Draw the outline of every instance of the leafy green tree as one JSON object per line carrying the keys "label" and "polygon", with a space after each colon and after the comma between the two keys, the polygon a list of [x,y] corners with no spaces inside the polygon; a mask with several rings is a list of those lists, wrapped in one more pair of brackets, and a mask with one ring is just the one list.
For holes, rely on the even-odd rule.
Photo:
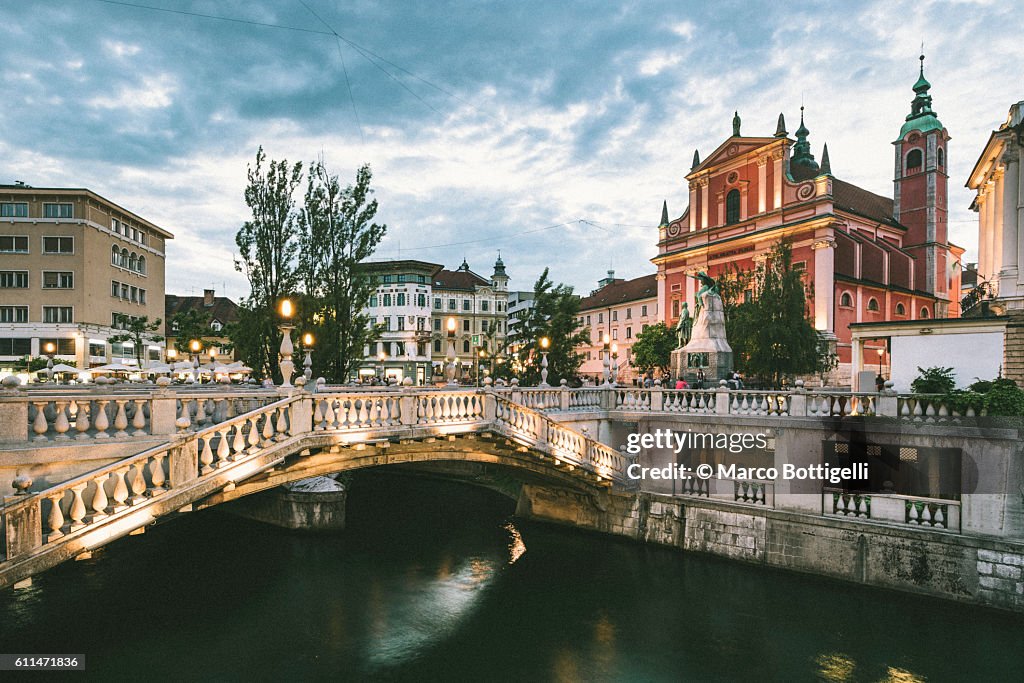
{"label": "leafy green tree", "polygon": [[826,352],[808,314],[807,295],[801,271],[792,268],[792,250],[788,243],[780,241],[773,248],[765,262],[759,266],[752,276],[753,298],[735,305],[726,319],[727,337],[733,349],[736,366],[747,375],[757,377],[761,383],[779,387],[784,378],[819,372],[826,362],[820,356]]}
{"label": "leafy green tree", "polygon": [[911,382],[911,388],[914,393],[931,394],[944,394],[952,391],[955,386],[955,374],[953,368],[936,366],[927,368],[918,367],[919,376]]}
{"label": "leafy green tree", "polygon": [[573,288],[563,284],[554,285],[549,278],[549,269],[546,268],[534,285],[534,305],[523,318],[517,328],[517,332],[509,342],[509,348],[514,350],[514,364],[521,368],[517,374],[522,384],[526,386],[539,384],[541,378],[542,350],[540,340],[545,337],[549,339],[548,356],[548,383],[556,385],[563,379],[574,381],[584,358],[575,350],[580,346],[589,343],[589,329],[578,329],[579,298],[573,294]]}
{"label": "leafy green tree", "polygon": [[117,343],[129,342],[133,343],[134,351],[138,367],[142,369],[145,348],[148,343],[156,343],[161,341],[165,338],[157,333],[163,326],[162,319],[157,319],[151,323],[148,316],[136,317],[122,316],[119,322],[123,332],[119,334],[108,337],[107,342],[112,344]]}
{"label": "leafy green tree", "polygon": [[315,371],[337,381],[345,381],[355,371],[363,357],[364,346],[377,338],[378,334],[365,311],[375,287],[372,275],[360,264],[371,256],[386,233],[386,225],[373,222],[379,206],[371,188],[372,173],[368,164],[358,168],[355,183],[342,188],[336,175],[330,175],[321,159],[311,164],[304,204],[298,217],[300,250],[298,273],[305,290],[302,315],[317,334],[317,353],[313,354]]}
{"label": "leafy green tree", "polygon": [[245,274],[250,284],[250,295],[241,301],[238,324],[231,327],[232,340],[242,360],[262,376],[272,376],[277,382],[280,378],[277,353],[281,338],[276,325],[276,307],[280,299],[293,293],[297,284],[296,259],[298,248],[294,193],[302,178],[302,163],[290,167],[286,160],[266,162],[266,156],[261,146],[257,152],[255,166],[248,166],[248,184],[244,193],[245,200],[252,213],[252,218],[244,223],[234,238],[240,252],[234,263],[236,270]]}
{"label": "leafy green tree", "polygon": [[215,335],[211,335],[210,324],[210,316],[208,312],[195,309],[188,309],[174,314],[168,321],[168,331],[175,337],[174,347],[178,352],[186,354],[190,352],[190,341],[199,340],[204,346],[208,346],[207,338]]}
{"label": "leafy green tree", "polygon": [[643,374],[653,370],[660,370],[667,373],[671,360],[671,353],[676,345],[676,334],[663,323],[659,323],[649,326],[638,335],[632,346],[632,355],[631,364]]}

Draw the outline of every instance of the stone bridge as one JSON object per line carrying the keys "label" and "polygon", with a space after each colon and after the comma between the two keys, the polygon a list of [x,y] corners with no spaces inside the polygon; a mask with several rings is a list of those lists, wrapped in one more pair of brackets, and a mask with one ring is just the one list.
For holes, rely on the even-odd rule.
{"label": "stone bridge", "polygon": [[[38,490],[8,497],[2,510],[6,552],[0,566],[0,587],[14,584],[59,563],[95,549],[177,512],[214,505],[299,479],[369,467],[438,461],[480,463],[516,471],[523,481],[539,481],[588,496],[598,496],[612,486],[625,484],[626,456],[492,390],[407,390],[294,392],[283,397],[255,394],[236,396],[213,392],[176,395],[168,390],[141,397],[130,394],[98,396],[85,393],[50,396],[36,393],[29,401],[7,399],[5,421],[32,425],[34,453],[119,442],[124,446],[155,437],[162,442],[133,455]],[[161,438],[170,410],[176,432]],[[15,478],[13,486],[24,488],[28,478]],[[232,415],[239,406],[252,409]]]}

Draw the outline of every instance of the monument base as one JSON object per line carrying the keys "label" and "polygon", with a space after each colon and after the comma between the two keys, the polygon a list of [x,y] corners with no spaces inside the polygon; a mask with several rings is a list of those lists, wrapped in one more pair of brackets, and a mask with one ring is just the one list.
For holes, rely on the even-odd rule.
{"label": "monument base", "polygon": [[727,379],[733,368],[731,351],[717,351],[697,352],[684,349],[677,349],[671,352],[671,387],[681,375],[691,387],[696,389],[697,369],[703,369],[705,376],[704,389],[716,388],[719,384],[719,380]]}

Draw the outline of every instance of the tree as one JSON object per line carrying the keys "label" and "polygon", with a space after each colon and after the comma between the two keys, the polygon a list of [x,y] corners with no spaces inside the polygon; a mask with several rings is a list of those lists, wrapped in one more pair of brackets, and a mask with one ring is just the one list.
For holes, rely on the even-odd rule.
{"label": "tree", "polygon": [[784,378],[817,372],[825,362],[818,356],[826,352],[808,314],[807,295],[801,271],[792,268],[792,250],[788,243],[780,241],[773,248],[765,262],[759,266],[753,275],[753,299],[734,306],[726,321],[727,337],[733,349],[736,366],[746,374],[757,377],[762,383],[780,386]]}
{"label": "tree", "polygon": [[656,369],[667,372],[671,361],[671,352],[676,348],[676,334],[662,322],[649,326],[638,335],[632,346],[632,355],[631,364],[643,374]]}
{"label": "tree", "polygon": [[368,164],[357,169],[355,184],[341,188],[337,175],[330,175],[322,160],[311,164],[304,204],[298,218],[300,251],[298,272],[304,287],[303,316],[316,331],[318,340],[318,353],[314,354],[317,371],[337,381],[345,381],[356,369],[363,356],[364,346],[377,338],[378,333],[365,311],[375,287],[373,277],[360,264],[371,256],[386,233],[386,225],[373,222],[378,206],[370,186],[373,175]]}
{"label": "tree", "polygon": [[298,247],[293,195],[302,178],[302,163],[289,167],[287,160],[271,161],[264,167],[266,156],[261,146],[257,152],[255,167],[248,166],[248,184],[244,193],[245,200],[252,212],[252,219],[245,222],[236,235],[239,256],[235,261],[236,270],[245,274],[250,284],[251,294],[241,302],[238,325],[232,326],[232,340],[242,359],[260,375],[280,379],[277,352],[281,338],[275,324],[275,309],[280,299],[293,293],[297,282],[295,263]]}
{"label": "tree", "polygon": [[129,342],[133,344],[138,368],[143,368],[144,351],[146,344],[161,342],[165,337],[155,333],[162,328],[162,319],[157,319],[150,324],[148,316],[136,317],[120,316],[119,323],[124,332],[108,337],[107,342],[111,344]]}
{"label": "tree", "polygon": [[179,353],[190,353],[190,341],[198,340],[206,346],[206,337],[210,336],[210,316],[208,312],[195,309],[188,309],[174,314],[168,321],[168,330],[175,336],[174,347]]}
{"label": "tree", "polygon": [[534,285],[534,304],[518,325],[516,334],[509,341],[509,348],[515,350],[513,354],[521,369],[517,373],[524,386],[538,384],[541,379],[542,351],[539,340],[545,336],[549,339],[548,356],[549,384],[558,384],[561,379],[572,380],[576,378],[583,358],[576,350],[580,345],[589,344],[589,330],[578,328],[579,298],[573,294],[572,287],[562,284],[554,285],[549,278],[549,270],[545,269]]}

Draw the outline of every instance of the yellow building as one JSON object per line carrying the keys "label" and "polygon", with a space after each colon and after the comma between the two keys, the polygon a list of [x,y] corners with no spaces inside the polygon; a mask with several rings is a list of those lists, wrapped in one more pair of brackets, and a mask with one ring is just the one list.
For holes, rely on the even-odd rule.
{"label": "yellow building", "polygon": [[[0,186],[0,371],[11,371],[28,356],[39,357],[52,344],[54,358],[73,362],[81,369],[116,361],[129,365],[135,364],[136,352],[131,343],[111,344],[106,341],[125,321],[146,315],[151,322],[164,317],[165,245],[173,234],[88,189],[36,188],[19,183]],[[143,364],[162,360],[164,343],[147,344]]]}

